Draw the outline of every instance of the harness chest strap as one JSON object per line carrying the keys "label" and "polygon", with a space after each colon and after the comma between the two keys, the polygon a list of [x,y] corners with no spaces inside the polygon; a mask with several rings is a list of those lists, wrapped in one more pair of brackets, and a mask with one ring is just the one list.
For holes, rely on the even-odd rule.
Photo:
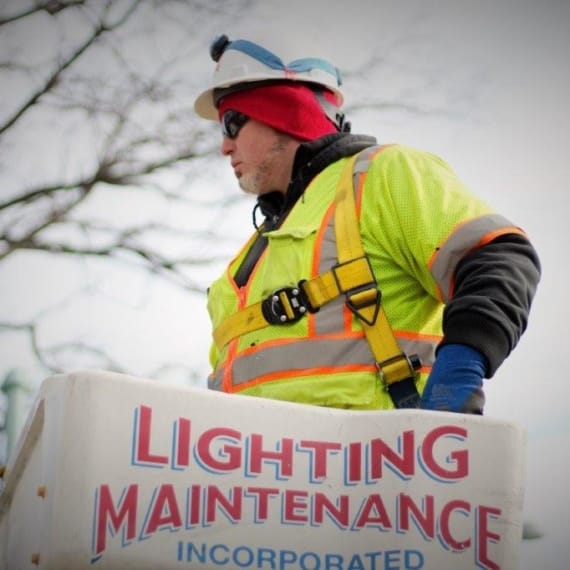
{"label": "harness chest strap", "polygon": [[[416,369],[420,365],[419,361],[412,361],[400,348],[381,304],[381,295],[371,269],[372,283],[361,286],[351,295],[350,291],[346,293],[347,305],[359,319],[372,352],[380,375],[386,387],[401,381],[411,379],[412,387]],[[339,263],[344,264],[350,260],[367,258],[362,245],[354,195],[353,180],[354,167],[360,153],[350,158],[341,175],[335,197],[335,233]],[[366,299],[362,297],[362,292],[376,297]]]}
{"label": "harness chest strap", "polygon": [[[362,257],[342,264],[338,264],[329,271],[319,275],[312,279],[300,282],[297,287],[287,287],[274,292],[271,296],[264,300],[246,307],[224,320],[213,332],[214,341],[220,350],[232,340],[244,334],[267,327],[272,324],[285,324],[294,322],[309,312],[315,312],[322,306],[350,290],[356,290],[364,284],[368,285],[374,282],[373,274],[366,258]],[[363,292],[365,297],[371,296],[367,293]]]}
{"label": "harness chest strap", "polygon": [[414,376],[419,363],[411,360],[400,348],[381,305],[381,295],[369,262],[362,247],[352,182],[354,165],[359,155],[350,158],[341,175],[335,197],[335,232],[339,263],[329,271],[321,274],[312,279],[301,281],[297,287],[287,287],[277,291],[264,300],[244,308],[222,322],[213,332],[214,341],[220,350],[233,339],[250,332],[272,325],[286,324],[297,321],[308,312],[315,312],[323,305],[344,294],[347,306],[359,319],[377,364],[379,373],[386,386]]}

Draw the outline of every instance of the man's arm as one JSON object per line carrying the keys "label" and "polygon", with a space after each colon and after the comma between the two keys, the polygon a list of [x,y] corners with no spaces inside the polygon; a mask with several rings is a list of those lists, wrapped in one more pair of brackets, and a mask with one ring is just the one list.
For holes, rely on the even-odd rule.
{"label": "man's arm", "polygon": [[517,344],[527,325],[530,310],[540,277],[541,268],[537,253],[531,243],[523,235],[507,234],[472,252],[459,263],[456,270],[454,293],[444,312],[443,326],[444,338],[438,349],[436,359],[422,397],[422,408],[469,413],[482,413],[484,401],[482,388],[483,378],[490,378]]}

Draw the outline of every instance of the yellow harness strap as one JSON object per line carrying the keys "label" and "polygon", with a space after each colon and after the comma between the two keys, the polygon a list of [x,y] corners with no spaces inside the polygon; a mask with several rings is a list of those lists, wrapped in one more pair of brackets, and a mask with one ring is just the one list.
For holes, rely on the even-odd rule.
{"label": "yellow harness strap", "polygon": [[[386,386],[415,375],[414,366],[398,344],[381,304],[381,294],[377,287],[376,281],[372,275],[373,283],[366,283],[354,293],[347,293],[347,304],[359,319],[375,359],[381,378]],[[350,159],[340,178],[335,198],[336,205],[335,214],[335,231],[339,264],[345,264],[350,260],[366,258],[361,241],[352,181],[353,170],[358,154]]]}
{"label": "yellow harness strap", "polygon": [[[325,304],[343,294],[346,290],[355,289],[365,283],[375,282],[368,261],[364,256],[336,266],[331,270],[312,279],[300,283],[296,295],[304,293],[312,309],[316,311]],[[246,307],[224,320],[213,332],[214,341],[220,350],[233,339],[244,334],[263,328],[272,324],[282,324],[269,322],[263,312],[264,301]],[[286,317],[282,319],[282,323],[294,322],[296,310],[303,312],[304,307],[298,309],[291,298],[291,294],[287,295],[286,290],[296,291],[293,287],[274,292],[272,297],[275,303],[279,303]]]}
{"label": "yellow harness strap", "polygon": [[[381,306],[381,295],[368,260],[362,247],[352,182],[353,170],[358,154],[350,158],[341,175],[335,197],[335,230],[339,263],[330,270],[310,280],[300,282],[298,288],[285,288],[275,292],[268,299],[246,307],[228,318],[215,329],[213,335],[217,347],[221,349],[234,338],[274,324],[282,324],[296,321],[309,311],[315,311],[325,304],[343,294],[346,298],[346,304],[359,319],[376,361],[379,373],[386,386],[415,375],[414,366],[400,348]],[[308,309],[303,301],[308,301]],[[279,307],[274,312],[271,307]]]}

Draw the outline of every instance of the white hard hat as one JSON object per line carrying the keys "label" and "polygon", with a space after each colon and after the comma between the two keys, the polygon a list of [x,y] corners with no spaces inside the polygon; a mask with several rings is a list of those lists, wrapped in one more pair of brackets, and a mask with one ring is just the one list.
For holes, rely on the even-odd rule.
{"label": "white hard hat", "polygon": [[218,120],[217,103],[223,94],[253,87],[257,83],[265,83],[285,81],[298,81],[326,89],[335,94],[339,108],[343,102],[343,96],[340,90],[341,79],[339,70],[325,59],[309,58],[297,59],[286,64],[277,56],[265,48],[247,40],[238,40],[230,41],[226,35],[220,35],[211,43],[210,55],[217,63],[213,76],[211,86],[196,98],[194,108],[197,114],[205,119]]}

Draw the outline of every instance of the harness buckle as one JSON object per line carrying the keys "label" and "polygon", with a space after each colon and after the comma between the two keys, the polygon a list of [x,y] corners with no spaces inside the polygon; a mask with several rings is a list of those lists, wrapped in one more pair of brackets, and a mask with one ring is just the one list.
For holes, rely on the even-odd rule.
{"label": "harness buckle", "polygon": [[[380,362],[376,361],[375,363],[379,377],[386,390],[395,384],[404,380],[410,379],[415,381],[416,377],[416,373],[421,367],[421,358],[416,354],[408,355],[402,352],[402,353],[384,360]],[[402,377],[392,380],[388,380],[384,371],[384,368],[396,364],[405,370],[406,374],[397,374]]]}
{"label": "harness buckle", "polygon": [[[394,357],[389,358],[381,362],[376,362],[377,371],[384,388],[389,394],[397,409],[416,409],[421,407],[421,401],[419,393],[416,386],[417,372],[421,367],[421,360],[417,354],[408,355],[402,353]],[[396,378],[388,380],[384,368],[390,364],[395,364],[404,368],[396,372]]]}
{"label": "harness buckle", "polygon": [[[332,269],[335,280],[339,291],[345,295],[346,305],[353,314],[369,326],[373,326],[376,321],[380,309],[381,301],[381,292],[378,288],[369,260],[366,255],[335,265]],[[360,283],[352,287],[345,285],[354,281],[353,275],[356,271],[361,276]],[[374,308],[372,315],[365,315],[362,310],[373,306]]]}
{"label": "harness buckle", "polygon": [[[353,314],[370,326],[374,325],[378,315],[381,303],[381,293],[376,286],[376,283],[368,283],[345,291],[346,304]],[[361,310],[373,306],[375,309],[371,318],[365,317]]]}
{"label": "harness buckle", "polygon": [[265,299],[261,304],[262,314],[268,323],[276,325],[292,323],[297,321],[303,317],[307,312],[313,312],[306,296],[300,285],[296,287],[286,287],[276,290]]}

